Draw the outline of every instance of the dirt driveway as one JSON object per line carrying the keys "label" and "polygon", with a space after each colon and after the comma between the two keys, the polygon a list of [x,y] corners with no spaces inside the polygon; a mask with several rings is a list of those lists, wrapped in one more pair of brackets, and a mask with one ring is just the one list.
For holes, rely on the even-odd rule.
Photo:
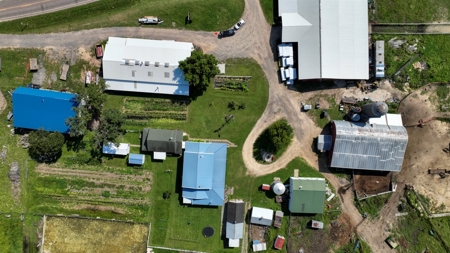
{"label": "dirt driveway", "polygon": [[[313,140],[321,131],[306,114],[300,113],[299,92],[288,90],[284,85],[279,83],[274,54],[276,44],[275,40],[279,37],[281,31],[279,27],[272,27],[267,24],[258,0],[245,0],[246,5],[243,17],[247,23],[231,38],[218,39],[213,32],[199,32],[169,29],[155,29],[139,27],[104,28],[66,33],[18,35],[0,35],[0,47],[35,48],[48,48],[50,44],[54,49],[63,48],[90,48],[95,42],[106,39],[110,36],[114,36],[185,41],[192,42],[206,52],[214,54],[220,61],[229,58],[249,57],[255,59],[261,66],[269,82],[269,101],[264,112],[245,141],[242,152],[244,162],[248,170],[248,174],[255,176],[271,173],[285,167],[287,163],[297,156],[304,158],[308,163],[318,169],[319,160],[310,146]],[[262,131],[273,122],[281,118],[286,118],[294,129],[295,136],[291,145],[277,161],[268,165],[258,164],[253,157],[253,144]],[[377,223],[366,223],[360,233],[371,247],[373,252],[389,252],[380,245],[380,236],[383,228]],[[342,211],[347,214],[353,226],[357,225],[362,218],[353,204],[353,196],[351,192],[341,195]],[[341,185],[341,183],[333,174],[321,171],[337,190]]]}

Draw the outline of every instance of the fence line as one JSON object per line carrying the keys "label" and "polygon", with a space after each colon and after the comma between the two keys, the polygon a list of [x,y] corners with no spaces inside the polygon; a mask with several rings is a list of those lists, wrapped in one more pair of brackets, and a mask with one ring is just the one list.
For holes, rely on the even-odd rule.
{"label": "fence line", "polygon": [[206,253],[208,252],[195,251],[191,250],[187,250],[172,248],[157,246],[148,246],[148,248],[153,248],[167,250],[182,252],[200,253]]}

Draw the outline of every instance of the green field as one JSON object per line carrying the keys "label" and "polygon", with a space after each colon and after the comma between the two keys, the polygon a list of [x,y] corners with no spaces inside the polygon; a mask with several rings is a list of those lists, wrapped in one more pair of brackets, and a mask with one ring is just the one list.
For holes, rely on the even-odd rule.
{"label": "green field", "polygon": [[[165,22],[156,26],[152,25],[148,27],[154,27],[199,30],[212,31],[227,29],[239,20],[244,10],[244,0],[229,0],[225,1],[215,0],[204,1],[194,0],[152,0],[148,1],[132,0],[101,0],[92,3],[69,9],[47,14],[0,23],[0,33],[11,33],[15,34],[34,33],[42,33],[63,32],[105,27],[113,27],[138,26],[138,18],[142,16],[157,16]],[[192,23],[185,25],[185,19],[188,14],[189,11]]]}
{"label": "green field", "polygon": [[[409,86],[414,89],[425,85],[431,82],[448,82],[450,79],[450,45],[448,42],[450,35],[401,35],[397,36],[391,35],[373,35],[372,40],[385,40],[386,45],[385,50],[386,76],[391,77],[403,65],[416,54],[420,54],[420,56],[414,60],[414,62],[405,68],[394,81],[396,81],[396,87],[400,89],[404,89],[403,83],[406,83],[406,76],[410,76]],[[417,44],[417,51],[412,53],[406,50],[408,49],[405,43],[400,49],[394,49],[386,43],[395,36],[397,39],[406,40],[409,45]],[[426,62],[427,66],[425,70],[420,71],[414,68],[412,64],[416,62]]]}
{"label": "green field", "polygon": [[270,0],[259,0],[262,9],[267,22],[268,23],[271,25],[275,23],[275,17],[277,17],[278,13],[274,13],[274,11],[278,8],[277,5],[275,10],[274,6],[276,4],[278,4],[278,1]]}
{"label": "green field", "polygon": [[443,22],[448,22],[449,16],[450,2],[446,0],[427,0],[429,1],[415,0],[406,1],[398,0],[382,0],[378,1],[375,1],[376,7],[376,13],[372,15],[372,19],[378,23],[420,23]]}

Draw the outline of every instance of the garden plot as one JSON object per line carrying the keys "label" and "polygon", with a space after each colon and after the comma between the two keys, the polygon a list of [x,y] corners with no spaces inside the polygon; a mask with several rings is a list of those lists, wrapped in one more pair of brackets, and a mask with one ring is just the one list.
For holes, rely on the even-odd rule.
{"label": "garden plot", "polygon": [[133,206],[148,206],[150,202],[148,196],[151,188],[152,178],[152,173],[145,170],[128,174],[119,174],[124,172],[119,170],[110,172],[76,169],[54,168],[43,165],[39,165],[36,170],[38,177],[34,186],[34,191],[40,198],[46,199],[38,205],[42,208],[48,203],[64,210],[76,210],[103,211],[115,214],[125,214],[130,213],[140,215],[142,211],[140,210],[136,213],[133,212]]}
{"label": "garden plot", "polygon": [[123,111],[127,120],[126,123],[129,125],[146,125],[150,122],[167,121],[187,121],[187,115],[189,102],[185,100],[157,99],[159,98],[125,98],[124,100]]}
{"label": "garden plot", "polygon": [[44,241],[41,252],[62,253],[88,252],[123,253],[146,252],[148,232],[148,225],[123,222],[84,219],[78,218],[44,217],[45,221]]}
{"label": "garden plot", "polygon": [[239,91],[248,92],[249,90],[249,84],[251,77],[252,76],[230,76],[216,75],[214,79],[214,87],[217,89],[233,91]]}

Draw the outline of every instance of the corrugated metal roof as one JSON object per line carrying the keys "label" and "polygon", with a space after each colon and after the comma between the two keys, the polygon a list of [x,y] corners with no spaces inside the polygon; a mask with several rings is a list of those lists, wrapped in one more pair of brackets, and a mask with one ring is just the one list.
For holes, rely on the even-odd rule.
{"label": "corrugated metal roof", "polygon": [[144,128],[142,136],[141,145],[141,150],[145,152],[164,152],[179,155],[182,153],[182,145],[183,131],[175,130],[156,129],[148,128]]}
{"label": "corrugated metal roof", "polygon": [[326,187],[324,178],[316,178],[294,177],[290,177],[290,190],[289,210],[293,213],[309,213],[307,214],[323,213],[325,198]]}
{"label": "corrugated metal roof", "polygon": [[227,145],[223,143],[210,143],[186,142],[183,163],[182,192],[182,197],[191,200],[193,205],[203,205],[222,206],[224,199],[225,180],[226,168],[226,161]]}
{"label": "corrugated metal roof", "polygon": [[228,247],[239,247],[240,241],[239,243],[239,239],[229,239],[228,242]]}
{"label": "corrugated metal roof", "polygon": [[57,131],[63,133],[69,133],[69,128],[66,124],[67,119],[77,116],[72,108],[78,106],[76,99],[76,94],[53,91],[49,90],[18,87],[12,94],[12,102],[14,118],[13,119],[13,126],[17,128],[24,128],[37,130],[42,128],[47,131]]}
{"label": "corrugated metal roof", "polygon": [[279,0],[279,14],[282,18],[282,42],[298,42],[298,79],[302,80],[307,79],[317,79],[321,78],[334,79],[368,79],[368,17],[367,2],[358,0]]}
{"label": "corrugated metal roof", "polygon": [[123,155],[128,155],[130,151],[130,147],[129,144],[124,143],[120,143],[118,147],[113,143],[109,142],[105,144],[103,144],[102,151],[104,154]]}
{"label": "corrugated metal roof", "polygon": [[[185,59],[190,56],[194,48],[192,43],[161,40],[162,41],[127,38],[110,37],[106,46],[103,61],[103,74],[108,90],[115,90],[137,92],[155,93],[179,95],[189,95],[189,84],[184,78],[184,72],[178,68],[178,62]],[[163,86],[168,84],[168,88]]]}
{"label": "corrugated metal roof", "polygon": [[395,171],[400,172],[408,140],[408,135],[404,126],[393,126],[350,122],[346,121],[333,121],[336,134],[336,138],[333,144],[333,151],[331,163],[331,167],[355,169],[375,170],[384,171]]}

